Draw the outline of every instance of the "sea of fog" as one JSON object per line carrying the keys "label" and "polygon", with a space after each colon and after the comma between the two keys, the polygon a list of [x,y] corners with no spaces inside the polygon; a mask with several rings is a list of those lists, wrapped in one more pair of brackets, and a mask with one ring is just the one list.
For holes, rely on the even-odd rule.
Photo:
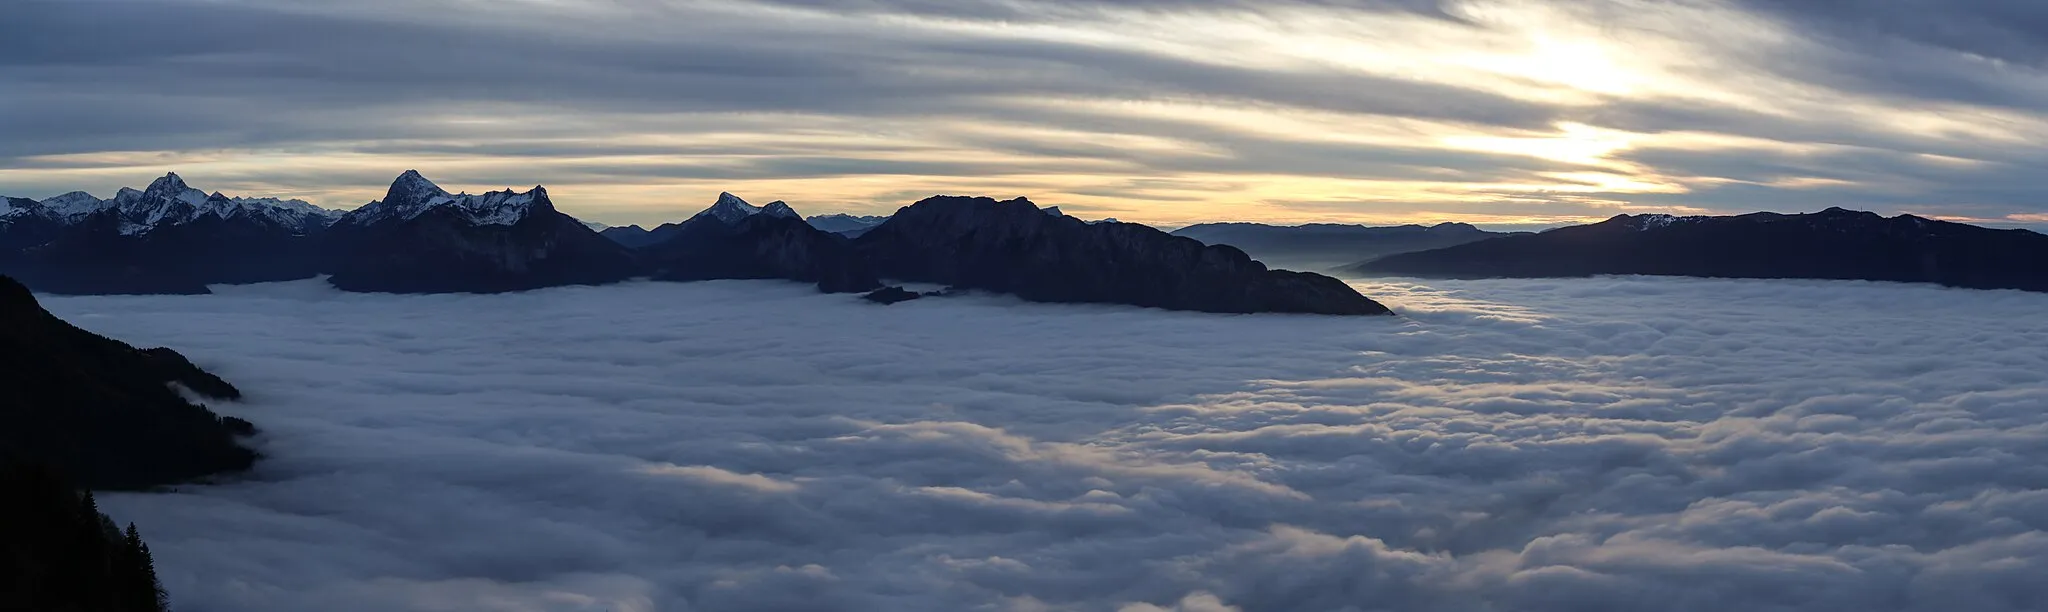
{"label": "sea of fog", "polygon": [[258,423],[264,460],[245,479],[165,493],[106,495],[104,509],[143,528],[175,605],[186,612],[421,610],[729,611],[790,610],[1413,611],[2044,610],[2048,594],[2048,295],[1868,283],[1612,278],[1583,280],[1355,283],[1405,315],[1398,318],[1207,315],[1120,307],[1029,304],[994,296],[929,299],[885,308],[779,281],[639,284],[490,296],[344,295],[314,281],[228,288],[210,297],[46,297],[49,309],[83,327],[140,345],[170,345],[244,389],[248,400],[214,407]]}

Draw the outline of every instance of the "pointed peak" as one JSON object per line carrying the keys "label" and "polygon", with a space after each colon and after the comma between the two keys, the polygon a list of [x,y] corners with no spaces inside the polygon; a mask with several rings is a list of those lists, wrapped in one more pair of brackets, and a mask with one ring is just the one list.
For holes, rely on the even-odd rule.
{"label": "pointed peak", "polygon": [[426,178],[416,170],[408,169],[394,180],[393,187],[402,185],[410,187],[426,187],[439,190],[438,186]]}
{"label": "pointed peak", "polygon": [[1059,206],[1052,206],[1041,209],[1045,214],[1057,217],[1066,216]]}
{"label": "pointed peak", "polygon": [[762,212],[761,208],[753,206],[742,199],[728,192],[722,192],[715,203],[697,214],[692,218],[709,216],[729,225],[738,223],[746,218]]}
{"label": "pointed peak", "polygon": [[145,191],[145,193],[181,193],[189,188],[180,176],[174,172],[170,172],[152,182]]}

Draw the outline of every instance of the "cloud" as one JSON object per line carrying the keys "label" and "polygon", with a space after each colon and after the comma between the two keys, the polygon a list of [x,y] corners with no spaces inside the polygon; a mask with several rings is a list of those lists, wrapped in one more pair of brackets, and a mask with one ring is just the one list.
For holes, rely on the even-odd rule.
{"label": "cloud", "polygon": [[166,493],[107,495],[102,506],[148,533],[166,584],[180,608],[215,610],[1242,610],[2029,610],[2048,596],[2036,578],[2048,565],[2041,467],[2047,460],[2045,295],[1852,282],[1603,278],[1464,282],[1356,281],[1405,315],[1396,319],[1210,315],[968,297],[877,307],[778,282],[634,284],[489,296],[385,296],[336,293],[314,281],[226,288],[209,297],[47,297],[50,310],[88,329],[137,343],[171,345],[245,389],[249,401],[215,407],[258,423],[266,458],[247,478]]}
{"label": "cloud", "polygon": [[[343,3],[168,0],[28,0],[10,8],[0,38],[0,192],[36,198],[81,188],[103,195],[172,170],[230,192],[297,197],[340,208],[369,201],[400,168],[420,168],[450,186],[481,189],[548,183],[569,212],[611,224],[671,222],[725,191],[764,193],[811,211],[885,212],[931,193],[1023,194],[1086,215],[1171,225],[1213,220],[1559,222],[1625,209],[1672,211],[1815,210],[1833,205],[1988,219],[2038,213],[2035,144],[2048,137],[2038,39],[2026,32],[2041,12],[2017,1],[1924,2],[1874,9],[1853,3],[1728,0],[1677,3],[1630,0],[1141,0],[767,0],[502,2],[361,0]],[[1788,150],[1830,149],[1825,158],[1781,159]],[[1587,149],[1622,133],[1625,146]],[[1964,163],[1921,167],[1930,156]]]}

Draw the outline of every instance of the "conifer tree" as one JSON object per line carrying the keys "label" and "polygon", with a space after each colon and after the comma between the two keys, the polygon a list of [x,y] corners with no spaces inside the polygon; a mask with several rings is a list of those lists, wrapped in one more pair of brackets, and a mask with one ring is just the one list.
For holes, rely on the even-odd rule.
{"label": "conifer tree", "polygon": [[142,541],[136,526],[131,522],[125,530],[123,563],[116,575],[121,584],[116,585],[123,599],[120,609],[138,612],[161,612],[167,609],[167,596],[153,568],[153,558],[146,543]]}

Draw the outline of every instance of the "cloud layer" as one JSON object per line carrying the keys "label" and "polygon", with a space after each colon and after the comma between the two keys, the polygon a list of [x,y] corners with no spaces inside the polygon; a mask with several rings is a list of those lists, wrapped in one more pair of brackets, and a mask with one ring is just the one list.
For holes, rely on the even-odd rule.
{"label": "cloud layer", "polygon": [[659,223],[697,209],[723,189],[816,211],[883,212],[932,193],[1026,195],[1085,214],[1164,224],[1220,219],[1561,222],[1635,211],[1815,210],[1834,205],[2011,223],[2038,221],[2048,87],[2040,38],[2027,33],[2042,13],[2020,0],[1927,1],[1874,10],[1862,3],[1771,0],[1141,0],[599,0],[278,2],[263,0],[22,0],[0,26],[0,193],[39,197],[83,187],[103,195],[172,169],[230,191],[294,197],[346,208],[370,200],[396,171],[413,167],[468,189],[549,183],[572,213],[606,223]]}
{"label": "cloud layer", "polygon": [[2030,610],[2048,603],[2048,504],[2048,390],[2038,378],[2048,363],[2047,295],[1879,284],[1622,278],[1559,281],[1359,282],[1407,316],[1397,319],[1206,315],[969,297],[878,307],[777,282],[638,284],[489,296],[344,295],[311,282],[231,288],[210,297],[48,297],[49,309],[89,329],[138,343],[171,345],[243,387],[250,401],[218,407],[259,423],[268,457],[248,480],[163,494],[107,496],[102,505],[146,531],[179,607],[208,610],[1574,610]]}

